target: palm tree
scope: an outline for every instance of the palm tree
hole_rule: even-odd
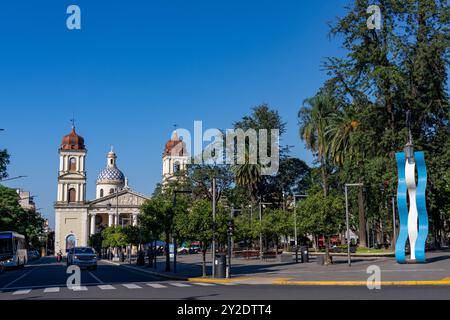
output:
[[[258,164],[252,164],[248,163],[243,164],[239,164],[232,167],[232,170],[235,176],[235,180],[237,185],[245,187],[248,187],[252,198],[253,202],[256,202],[256,198],[259,194],[260,184],[262,180],[261,170],[261,166]]]
[[[328,124],[330,115],[333,111],[334,105],[333,99],[329,96],[325,95],[317,95],[304,101],[303,106],[299,112],[300,136],[305,143],[307,148],[316,153],[321,166],[324,195],[327,196],[328,192],[328,182],[326,168],[328,150],[329,146],[329,142],[327,138],[326,131]]]
[[[327,167],[326,169],[329,145],[329,141],[326,132],[331,114],[334,110],[335,102],[333,98],[327,95],[323,95],[319,94],[304,101],[303,106],[299,111],[300,137],[305,143],[307,148],[316,153],[320,163],[321,169],[323,188],[323,192],[325,199],[328,195],[328,188]],[[325,260],[327,265],[331,263],[329,252],[330,237],[326,236],[326,247]]]
[[[336,165],[341,166],[346,162],[353,162],[355,157],[359,168],[361,166],[361,151],[357,139],[355,139],[354,135],[362,123],[358,119],[358,113],[353,104],[348,106],[344,107],[332,114],[326,131],[327,138],[330,142],[327,152],[329,157]],[[363,189],[359,188],[358,194],[359,220],[359,231],[360,247],[367,247],[366,230],[366,224],[364,202],[364,196]],[[360,175],[359,183],[363,183],[362,175]]]

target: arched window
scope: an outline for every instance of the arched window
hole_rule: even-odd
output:
[[[69,189],[68,194],[68,202],[72,203],[75,202],[76,202],[76,190],[74,188],[70,188],[72,189]]]
[[[179,173],[181,168],[179,161],[178,163],[177,161],[174,165],[174,173]]]
[[[66,239],[66,252],[68,252],[72,249],[76,247],[77,243],[76,236],[74,235],[69,235]]]
[[[76,168],[77,162],[75,158],[74,158],[70,158],[69,163],[69,171],[75,171],[78,169]]]
[[[110,190],[110,194],[114,194],[115,191],[112,187]]]
[[[102,189],[100,189],[100,197],[104,197],[104,190]]]

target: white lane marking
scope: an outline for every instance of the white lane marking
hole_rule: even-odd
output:
[[[169,287],[159,284],[147,284],[147,286],[157,289],[162,289],[167,288]]]
[[[105,284],[104,283],[103,281],[96,276],[91,272],[89,272],[89,275],[101,285]]]
[[[84,286],[79,286],[81,287],[74,287],[71,289],[75,292],[79,292],[88,291],[88,288]]]
[[[14,291],[13,295],[26,295],[30,293],[31,293],[32,290],[20,290],[15,292]]]
[[[236,286],[240,284],[236,283],[220,283],[220,285],[227,286]]]
[[[58,287],[56,288],[46,288],[44,291],[44,293],[58,293],[60,292],[60,288]]]
[[[110,285],[101,285],[97,287],[100,289],[103,290],[116,290],[116,288]]]
[[[170,283],[170,285],[173,285],[171,286],[182,288],[191,287],[191,286],[186,284],[180,283]]]
[[[217,285],[210,283],[209,283],[193,283],[194,285],[206,287],[212,287]]]
[[[32,273],[35,269],[32,270],[28,272],[11,282],[4,286],[4,288],[8,288],[9,287],[15,283],[19,281]]]
[[[124,287],[131,290],[141,289],[143,288],[139,286],[134,284],[123,284]]]

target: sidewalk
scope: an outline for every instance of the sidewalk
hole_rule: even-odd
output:
[[[253,284],[268,284],[287,285],[291,284],[302,285],[366,285],[369,276],[367,272],[368,266],[378,266],[382,273],[382,282],[388,285],[450,285],[450,251],[442,251],[438,252],[428,253],[428,264],[413,264],[401,265],[397,264],[394,258],[384,257],[354,257],[352,267],[348,266],[346,257],[337,256],[333,258],[334,264],[330,266],[321,266],[316,263],[316,257],[311,257],[310,263],[303,264],[272,262],[263,262],[256,260],[233,259],[231,271],[233,277],[229,280],[221,279],[202,278],[202,255],[178,256],[177,274],[172,272],[168,273],[164,272],[165,268],[165,262],[163,257],[159,257],[157,269],[142,267],[130,266],[126,263],[121,265],[171,279],[182,280],[189,280],[195,282],[217,282]],[[207,274],[211,276],[211,254],[207,258]]]

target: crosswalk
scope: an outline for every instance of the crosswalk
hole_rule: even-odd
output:
[[[59,294],[63,289],[72,291],[73,292],[87,292],[91,290],[110,291],[114,291],[119,290],[124,288],[130,290],[142,290],[146,288],[158,289],[181,288],[206,287],[229,286],[237,286],[240,284],[234,283],[204,283],[200,282],[196,283],[178,282],[169,282],[167,283],[141,283],[137,284],[133,283],[118,284],[108,285],[105,284],[87,287],[83,286],[71,288],[54,287],[35,289],[22,289],[14,291],[4,292],[5,293],[9,293],[17,297],[24,296],[39,292],[46,294]]]

